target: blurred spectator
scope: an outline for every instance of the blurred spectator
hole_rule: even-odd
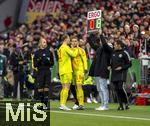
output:
[[[3,98],[4,98],[4,87],[3,78],[6,74],[6,57],[7,56],[3,55],[4,43],[3,41],[0,41],[0,99]]]

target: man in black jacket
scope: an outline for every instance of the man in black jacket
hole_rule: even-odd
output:
[[[109,77],[109,72],[108,67],[110,62],[110,58],[112,50],[112,48],[108,46],[105,39],[103,35],[100,35],[100,38],[99,35],[92,34],[87,38],[88,42],[92,48],[96,51],[96,55],[90,68],[89,75],[95,77],[96,79],[97,90],[98,90],[100,98],[101,98],[101,106],[95,109],[98,110],[108,110],[109,94],[108,89],[107,80]],[[101,44],[99,44],[99,43],[101,39]]]
[[[131,68],[131,62],[130,57],[127,51],[123,50],[123,46],[124,46],[122,42],[118,40],[114,44],[114,50],[112,54],[111,61],[111,65],[112,73],[111,80],[113,83],[117,96],[119,104],[118,110],[124,110],[123,104],[125,104],[125,109],[129,109],[128,104],[127,94],[124,88],[124,82],[126,81],[127,71],[130,66]]]
[[[47,109],[49,97],[49,88],[51,80],[51,73],[50,69],[54,64],[53,56],[52,53],[48,47],[47,44],[46,40],[43,38],[41,38],[39,44],[39,50],[36,51],[33,59],[34,63],[34,67],[37,68],[37,72],[36,85],[38,90],[38,94],[40,99],[43,104],[41,108],[42,109]]]
[[[13,72],[14,78],[13,94],[13,98],[17,98],[17,93],[18,85],[20,82],[20,87],[19,91],[20,89],[20,95],[22,99],[23,89],[23,83],[21,83],[21,79],[23,75],[23,63],[24,65],[23,57],[21,55],[19,47],[18,49],[15,43],[13,46],[13,51],[11,55],[10,56],[9,62],[11,66]]]

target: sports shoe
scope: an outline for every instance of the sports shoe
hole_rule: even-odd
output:
[[[92,98],[92,102],[97,103],[99,102],[95,99],[97,98]]]
[[[116,109],[119,111],[123,111],[124,110],[123,106],[120,106]]]
[[[101,106],[97,108],[94,110],[101,111],[109,110],[109,108],[108,107]]]
[[[127,104],[125,107],[126,110],[130,109],[130,108]]]
[[[84,106],[80,105],[81,106],[78,106],[77,110],[84,110]]]
[[[92,103],[92,102],[90,98],[87,98],[87,103]]]
[[[75,104],[72,108],[73,110],[77,110],[77,109],[79,106]]]
[[[43,107],[44,106],[39,106],[36,108],[33,109],[44,110]]]
[[[64,105],[62,105],[58,108],[61,110],[66,110],[67,111],[71,110],[71,109]]]
[[[48,107],[45,105],[43,105],[43,110],[48,110]]]

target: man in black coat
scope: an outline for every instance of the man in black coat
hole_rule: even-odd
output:
[[[108,110],[109,94],[108,89],[107,80],[109,77],[109,71],[108,67],[110,64],[110,58],[112,50],[112,48],[107,44],[105,39],[103,35],[93,34],[92,34],[87,38],[88,42],[92,48],[96,51],[96,55],[90,68],[89,75],[96,78],[96,83],[98,92],[101,99],[101,106],[95,109],[98,110]],[[101,44],[100,42],[101,39]]]
[[[111,65],[112,73],[111,80],[113,83],[115,89],[115,93],[116,92],[119,104],[118,110],[120,110],[129,109],[128,105],[128,101],[127,94],[124,88],[124,82],[126,82],[127,72],[129,67],[131,67],[131,62],[130,57],[127,51],[123,49],[123,45],[124,46],[122,42],[118,40],[114,44],[114,50],[111,57]],[[123,105],[123,104],[125,104],[125,109]]]
[[[20,82],[22,82],[21,80],[23,76],[23,67],[24,61],[22,56],[20,52],[20,51],[19,47],[18,49],[15,43],[13,46],[13,51],[11,55],[10,54],[9,62],[13,72],[14,76],[14,81],[13,94],[13,98],[17,98],[17,93],[18,93],[17,91],[18,87],[18,83],[20,83],[20,94],[22,98],[23,92],[23,83]]]
[[[51,81],[51,73],[50,69],[54,64],[53,54],[52,53],[48,47],[47,42],[45,38],[41,37],[39,43],[39,49],[35,52],[33,60],[34,62],[34,67],[37,68],[36,86],[38,90],[38,94],[42,104],[43,104],[41,108],[42,109],[48,109],[49,92],[50,85]]]

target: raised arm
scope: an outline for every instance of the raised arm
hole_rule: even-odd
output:
[[[98,39],[94,34],[90,34],[88,38],[87,37],[87,42],[90,44],[91,48],[92,48],[96,51],[99,47],[99,46],[96,41]]]
[[[101,33],[100,37],[102,44],[105,50],[106,50],[110,53],[114,52],[113,51],[113,48],[108,45],[106,41],[106,40],[102,34]]]

